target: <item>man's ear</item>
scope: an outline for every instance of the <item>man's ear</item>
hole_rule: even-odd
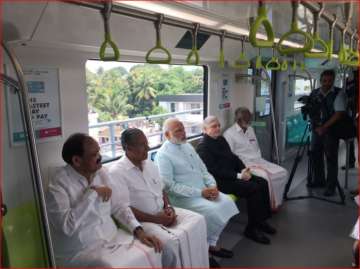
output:
[[[72,157],[72,163],[75,167],[79,167],[81,164],[81,158],[79,156],[75,155]]]
[[[168,131],[167,130],[164,134],[167,139],[171,138],[170,137],[170,132]]]

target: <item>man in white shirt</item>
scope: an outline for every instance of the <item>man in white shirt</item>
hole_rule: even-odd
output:
[[[275,210],[282,204],[283,194],[288,177],[288,172],[284,168],[273,163],[269,162],[262,158],[261,153],[254,130],[250,125],[251,121],[251,115],[250,110],[244,107],[241,107],[235,110],[235,123],[228,129],[224,132],[223,136],[227,141],[233,153],[239,157],[244,162],[245,166],[250,168],[252,173],[267,180],[269,185],[271,204],[272,209]]]
[[[143,227],[146,232],[154,234],[171,247],[177,256],[177,267],[194,268],[204,268],[209,267],[209,263],[206,226],[204,217],[194,212],[184,209],[178,208],[174,209],[170,204],[167,195],[163,191],[164,185],[161,179],[157,168],[153,162],[147,159],[149,150],[147,138],[141,130],[135,128],[131,128],[124,131],[121,136],[121,141],[125,154],[122,158],[111,166],[109,171],[112,178],[117,187],[123,189],[128,188],[130,200],[130,205],[137,219],[141,222]]]
[[[163,247],[161,241],[154,236],[147,234],[134,216],[129,206],[129,198],[121,192],[112,193],[111,187],[112,183],[105,170],[101,168],[101,157],[99,153],[100,148],[97,142],[86,134],[76,133],[69,137],[63,147],[62,156],[67,165],[61,168],[50,183],[47,195],[47,209],[50,222],[54,245],[55,258],[58,266],[65,267],[159,267],[163,266],[170,267],[176,265],[176,258],[171,249]],[[131,233],[118,229],[112,217],[124,225]]]

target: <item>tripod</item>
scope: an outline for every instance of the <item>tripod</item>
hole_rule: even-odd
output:
[[[310,123],[308,122],[301,139],[300,145],[299,145],[289,178],[289,179],[286,185],[283,197],[285,201],[288,200],[294,200],[311,198],[328,202],[338,204],[345,205],[345,196],[343,191],[337,179],[336,182],[336,187],[340,195],[341,201],[336,201],[313,195],[312,192],[305,196],[288,197],[288,193],[295,174],[297,168],[299,163],[302,159],[306,150],[308,155],[307,172],[307,183],[309,184],[313,178],[313,170],[312,153],[310,149],[310,135],[307,136],[305,144],[304,141],[307,133],[310,128]]]

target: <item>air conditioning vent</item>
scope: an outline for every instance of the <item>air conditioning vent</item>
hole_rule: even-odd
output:
[[[187,49],[192,49],[192,36],[190,31],[187,31],[184,35],[180,40],[176,46],[176,48]],[[200,49],[208,39],[209,39],[210,35],[201,33],[198,33],[197,38],[197,49],[200,50]]]

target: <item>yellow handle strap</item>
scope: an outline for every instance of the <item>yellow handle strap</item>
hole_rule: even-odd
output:
[[[192,49],[189,53],[186,59],[187,64],[192,65],[198,65],[200,59],[197,47],[197,36],[198,30],[200,26],[198,23],[193,23],[194,27],[192,31]],[[193,57],[194,59],[194,60],[192,59]]]
[[[258,16],[252,25],[251,24],[249,35],[249,39],[250,43],[255,47],[264,48],[274,47],[274,41],[275,37],[272,26],[271,22],[268,19],[266,9],[264,5],[258,7]],[[263,25],[264,28],[267,36],[267,40],[261,40],[256,38],[256,35],[261,25]]]
[[[164,47],[162,46],[161,39],[161,26],[164,18],[164,14],[159,14],[158,19],[154,24],[156,32],[156,43],[155,47],[154,47],[148,51],[145,57],[146,62],[152,64],[170,64],[172,59],[170,52]],[[150,55],[157,50],[158,50],[165,53],[166,54],[166,58],[164,59],[160,59],[154,58]]]
[[[281,69],[281,64],[279,63],[279,59],[277,57],[273,56],[267,63],[265,66],[265,69],[268,70],[274,70],[276,71]]]

